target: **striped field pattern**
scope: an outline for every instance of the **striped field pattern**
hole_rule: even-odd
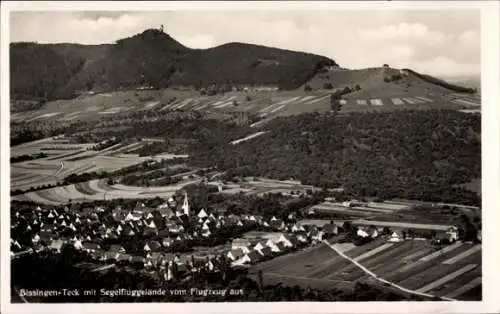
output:
[[[359,247],[350,246],[343,253],[380,277],[407,289],[444,297],[461,299],[462,295],[481,285],[481,246],[468,243],[459,242],[437,250],[427,241],[408,240],[398,243],[388,243],[386,238],[382,237]],[[355,265],[337,254],[332,249],[320,244],[306,250],[278,257],[270,261],[257,264],[251,268],[250,273],[255,273],[259,270],[263,271],[265,279],[268,273],[281,278],[286,282],[293,280],[298,280],[305,286],[309,285],[323,287],[359,281],[367,280],[371,277]],[[329,243],[335,243],[335,239],[331,239]]]

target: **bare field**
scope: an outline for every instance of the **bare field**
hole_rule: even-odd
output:
[[[451,297],[459,299],[469,299],[466,294],[481,285],[481,246],[468,243],[458,243],[441,250],[434,247],[427,241],[409,240],[399,243],[387,243],[385,238],[381,238],[364,245],[347,250],[345,254],[357,261],[380,277],[393,282],[403,287],[437,295]],[[281,256],[276,259],[257,264],[251,268],[250,273],[256,273],[262,269],[266,281],[275,278],[280,278],[285,282],[292,281],[299,282],[304,286],[324,286],[349,283],[368,280],[370,277],[355,265],[342,257],[326,245],[321,244],[305,250]]]

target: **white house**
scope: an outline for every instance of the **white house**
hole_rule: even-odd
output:
[[[205,265],[209,271],[213,271],[214,270],[214,266],[212,262],[212,260],[211,262],[210,260],[206,262]]]
[[[398,231],[394,231],[391,235],[389,239],[387,240],[390,242],[400,242],[404,241],[403,235],[399,232]]]
[[[38,234],[34,234],[36,235],[32,238],[32,242],[36,244],[37,243],[40,241],[40,236]]]
[[[125,218],[125,221],[133,221],[134,219],[134,217],[131,212],[128,212],[128,213]]]
[[[266,246],[270,248],[272,252],[280,252],[280,249],[279,248],[273,240],[270,239],[266,242]]]
[[[365,238],[370,236],[364,229],[360,228],[357,231],[357,235],[361,237]]]
[[[198,214],[197,216],[201,219],[208,217],[208,215],[204,209],[201,209]]]
[[[289,238],[282,234],[281,235],[278,240],[278,241],[276,242],[281,243],[286,247],[293,247],[293,244]]]
[[[253,247],[254,250],[259,251],[265,248],[266,247],[265,243],[259,242]]]
[[[83,249],[83,246],[81,240],[77,239],[78,240],[74,241],[73,246],[76,247],[74,248],[78,250]]]
[[[297,228],[297,232],[306,231],[306,230],[303,225],[298,225]],[[296,226],[296,224],[293,225]]]
[[[450,242],[452,242],[457,241],[459,237],[458,236],[458,228],[454,226],[453,226],[449,228],[446,233],[449,237]]]

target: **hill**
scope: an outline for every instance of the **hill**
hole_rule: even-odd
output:
[[[346,99],[369,99],[399,97],[409,97],[417,95],[424,96],[445,96],[451,93],[458,93],[473,94],[477,91],[473,88],[465,87],[449,83],[441,79],[436,78],[429,75],[422,74],[410,69],[396,69],[385,65],[382,67],[377,67],[352,70],[340,68],[334,68],[328,71],[322,71],[316,75],[304,85],[304,88],[319,89],[332,89],[349,87],[355,91],[343,96]]]
[[[324,67],[337,65],[333,60],[317,55],[241,43],[231,43],[208,49],[190,49],[160,30],[150,29],[140,34],[119,40],[115,44],[91,46],[71,44],[12,43],[10,47],[12,97],[18,99],[46,99],[71,98],[80,92],[93,90],[99,92],[142,87],[164,88],[170,86],[194,86],[198,87],[248,85],[269,85],[285,89],[294,89],[300,86]]]

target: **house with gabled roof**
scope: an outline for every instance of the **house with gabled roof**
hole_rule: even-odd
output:
[[[258,253],[262,255],[263,257],[268,258],[272,257],[274,254],[274,252],[270,249],[272,248],[267,247],[263,248],[264,249],[258,251]]]
[[[182,233],[184,231],[184,227],[182,225],[175,223],[170,223],[166,225],[169,232],[174,233]]]
[[[226,254],[228,258],[234,261],[238,260],[240,258],[245,255],[245,254],[241,248],[236,248],[238,249],[233,249]]]
[[[241,259],[237,261],[237,264],[254,264],[258,262],[263,260],[263,257],[259,252],[255,251],[251,251],[243,256]]]
[[[267,239],[266,246],[270,248],[272,252],[278,253],[281,252],[277,244],[278,243],[276,243],[271,239],[269,239],[268,241]]]
[[[404,237],[402,233],[399,230],[393,231],[387,242],[400,242],[404,241]]]
[[[277,242],[280,243],[281,243],[286,247],[293,247],[294,245],[292,238],[292,237],[282,234],[279,238]]]
[[[13,240],[11,237],[11,251],[14,252],[18,252],[22,250],[22,247],[17,240]]]
[[[303,225],[299,225],[295,223],[296,224],[293,224],[291,228],[291,232],[295,232],[294,233],[302,231],[306,231]]]
[[[267,247],[265,242],[264,241],[260,241],[258,242],[253,246],[253,250],[257,250],[258,251],[264,249],[266,247]]]

